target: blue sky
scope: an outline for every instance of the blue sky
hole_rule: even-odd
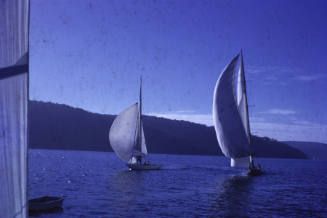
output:
[[[327,142],[327,103],[325,95],[327,83],[327,45],[325,41],[327,37],[327,1],[284,1],[176,1],[156,0],[151,1],[59,0],[31,0],[31,16],[30,51],[31,55],[30,92],[30,99],[61,103],[104,114],[116,114],[138,100],[139,75],[143,75],[144,113],[168,118],[188,120],[212,126],[211,116],[213,92],[216,81],[223,67],[243,48],[245,70],[247,83],[251,128],[254,134],[267,136],[282,140],[294,140]]]

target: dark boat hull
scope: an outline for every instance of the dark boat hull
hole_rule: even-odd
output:
[[[258,176],[263,174],[263,171],[258,169],[253,169],[248,171],[248,176]]]
[[[162,165],[158,165],[146,164],[127,164],[128,168],[131,170],[139,170],[137,171],[146,170],[157,170],[161,169]]]
[[[32,212],[44,211],[56,209],[61,208],[64,200],[64,198],[56,197],[44,196],[46,197],[37,198],[29,200],[29,211]]]

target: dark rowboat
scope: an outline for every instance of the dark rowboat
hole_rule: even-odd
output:
[[[60,209],[64,200],[65,199],[61,197],[57,197],[46,196],[42,197],[29,200],[29,211],[32,212],[46,211],[56,209]]]

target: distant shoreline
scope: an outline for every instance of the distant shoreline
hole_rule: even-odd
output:
[[[108,140],[109,129],[116,115],[107,115],[92,113],[78,108],[74,108],[66,105],[47,102],[29,101],[29,140],[30,148],[43,149],[73,150],[111,152],[112,150]],[[222,156],[218,143],[214,128],[186,121],[173,120],[146,115],[142,117],[145,137],[149,153],[166,154],[189,155]],[[252,145],[256,157],[306,159],[310,156],[300,149],[267,137],[261,137],[252,135]]]
[[[116,154],[115,153],[114,151],[92,150],[74,149],[67,149],[49,148],[39,148],[34,147],[28,149],[35,150],[50,150],[67,151],[84,151],[89,152],[87,151],[96,152],[104,152]],[[166,153],[151,153],[150,155],[151,157],[151,154],[169,155],[177,155],[194,156],[207,156],[214,157],[212,156],[222,157],[228,159],[230,158],[228,158],[223,155],[215,154],[210,155],[208,154],[188,154]],[[257,157],[255,158],[274,159],[299,159],[308,160],[312,160],[314,159],[304,158],[291,158],[285,157],[285,158],[267,157]],[[327,160],[313,160],[316,161],[327,161]]]

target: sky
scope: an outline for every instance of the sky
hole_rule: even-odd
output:
[[[30,49],[30,98],[34,100],[47,101],[64,104],[103,114],[117,114],[138,100],[139,76],[143,76],[143,114],[190,121],[212,126],[212,109],[213,93],[216,82],[222,70],[242,48],[243,53],[247,86],[251,130],[253,134],[270,137],[280,140],[314,141],[327,143],[327,103],[326,99],[327,75],[327,22],[327,1],[290,0],[286,1],[262,1],[258,0],[240,1],[155,0],[151,1],[77,0],[31,0]]]

